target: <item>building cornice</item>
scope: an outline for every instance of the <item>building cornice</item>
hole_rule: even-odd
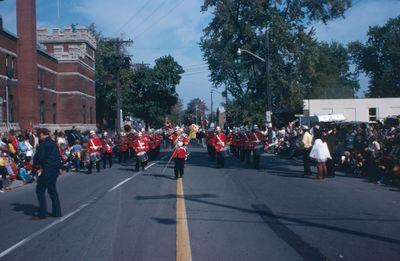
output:
[[[79,95],[84,96],[88,98],[94,99],[95,101],[96,97],[79,91],[58,91],[43,87],[39,86],[38,85],[38,89],[41,90],[57,94],[62,95]]]
[[[58,59],[58,62],[61,63],[78,63],[85,67],[89,70],[93,72],[95,71],[94,68],[80,60],[81,59]]]
[[[40,68],[49,72],[56,75],[67,76],[79,76],[95,84],[95,81],[84,75],[78,72],[57,72],[53,70],[42,65],[38,64],[38,68]]]
[[[0,51],[14,56],[17,57],[19,56],[15,53],[11,51],[10,51],[7,49],[0,47]]]

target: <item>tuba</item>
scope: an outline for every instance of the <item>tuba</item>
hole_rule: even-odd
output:
[[[127,135],[129,133],[132,131],[132,126],[130,124],[125,124],[123,127],[123,129]]]

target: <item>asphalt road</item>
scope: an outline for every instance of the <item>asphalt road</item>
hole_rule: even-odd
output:
[[[67,174],[60,177],[58,187],[63,210],[63,218],[49,218],[39,221],[31,221],[30,216],[35,212],[37,204],[33,185],[27,185],[0,195],[0,260],[229,260],[400,260],[400,189],[367,183],[362,179],[340,176],[333,179],[320,180],[302,176],[301,164],[270,155],[263,156],[260,170],[255,170],[231,157],[227,160],[225,169],[217,169],[214,162],[210,162],[204,148],[192,147],[186,167],[186,173],[181,184],[172,178],[173,171],[170,167],[162,174],[168,154],[162,153],[163,158],[143,172],[133,172],[134,166],[114,164],[113,168],[89,175],[83,174]]]

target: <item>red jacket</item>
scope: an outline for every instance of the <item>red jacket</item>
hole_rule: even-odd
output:
[[[226,137],[224,133],[221,133],[217,134],[217,132],[214,136],[213,143],[215,148],[217,152],[220,152],[224,146],[225,147],[227,145],[226,141]]]
[[[173,158],[186,158],[186,147],[182,146],[184,147],[179,147],[174,150],[173,153]]]
[[[253,132],[248,135],[249,136],[251,149],[255,149],[253,148],[258,145],[262,145],[263,143],[263,137],[262,133],[258,131],[259,132]]]
[[[127,134],[126,138],[126,142],[128,147],[134,149],[134,142],[136,138],[136,134],[132,133],[128,133],[130,134]]]
[[[176,146],[173,152],[173,158],[178,158],[183,159],[181,158],[186,158],[186,147],[189,143],[189,138],[185,136],[184,137],[182,140],[181,138],[182,146],[178,146],[178,143]]]
[[[135,154],[142,152],[147,152],[149,150],[149,146],[147,142],[147,141],[142,138],[143,139],[136,139],[133,143],[135,152],[137,153]]]
[[[102,150],[104,153],[111,154],[112,152],[112,146],[113,144],[111,139],[106,138],[102,138],[101,140],[102,144]]]
[[[124,136],[120,137],[120,138],[118,142],[118,149],[120,152],[124,152],[128,151],[129,148],[128,143],[128,137]],[[133,149],[133,146],[132,147]]]
[[[99,152],[102,146],[101,141],[99,138],[96,137],[94,138],[89,139],[88,143],[87,147],[88,145],[88,150],[89,154],[96,153],[94,152]]]

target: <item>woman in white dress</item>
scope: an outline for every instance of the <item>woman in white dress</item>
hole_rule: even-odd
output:
[[[315,141],[309,156],[317,161],[317,178],[319,179],[323,179],[327,176],[327,172],[326,161],[331,158],[331,156],[326,142],[322,141],[320,137],[318,137]]]

